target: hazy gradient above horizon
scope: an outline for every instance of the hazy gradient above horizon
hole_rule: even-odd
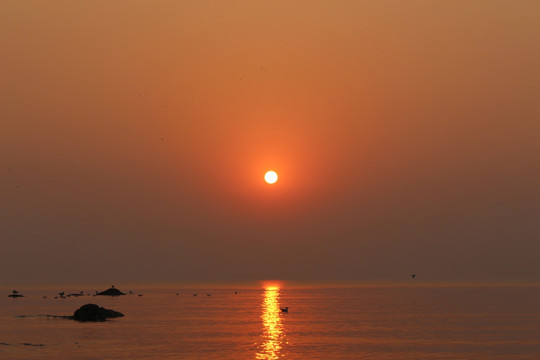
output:
[[[540,48],[539,1],[164,1],[4,1],[0,3],[0,279],[2,283],[77,281],[246,281],[266,278],[301,281],[401,281],[416,271],[419,280],[498,281],[540,280]],[[274,185],[264,184],[263,175],[269,168],[278,171],[279,181]]]

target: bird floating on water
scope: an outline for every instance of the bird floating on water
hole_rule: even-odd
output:
[[[414,272],[412,275],[411,273],[411,278],[414,280],[416,278],[416,274]]]
[[[286,308],[281,308],[279,309],[283,312],[288,312],[288,307],[284,307]]]

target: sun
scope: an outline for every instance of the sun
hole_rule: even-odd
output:
[[[276,172],[274,171],[269,171],[265,173],[264,177],[265,181],[269,184],[273,184],[278,180],[278,176]]]

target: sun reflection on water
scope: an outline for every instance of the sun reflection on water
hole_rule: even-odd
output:
[[[265,288],[262,304],[262,312],[261,317],[264,327],[262,337],[263,341],[259,348],[256,359],[277,359],[280,357],[280,353],[282,346],[282,340],[284,332],[280,316],[281,311],[279,306],[280,288],[276,286],[269,286]]]

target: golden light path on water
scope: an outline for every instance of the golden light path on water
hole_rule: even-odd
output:
[[[280,356],[284,331],[280,316],[281,312],[279,305],[280,288],[276,286],[270,286],[265,288],[262,303],[262,312],[261,317],[263,324],[263,332],[262,337],[264,341],[261,345],[258,353],[256,359],[278,359]]]

